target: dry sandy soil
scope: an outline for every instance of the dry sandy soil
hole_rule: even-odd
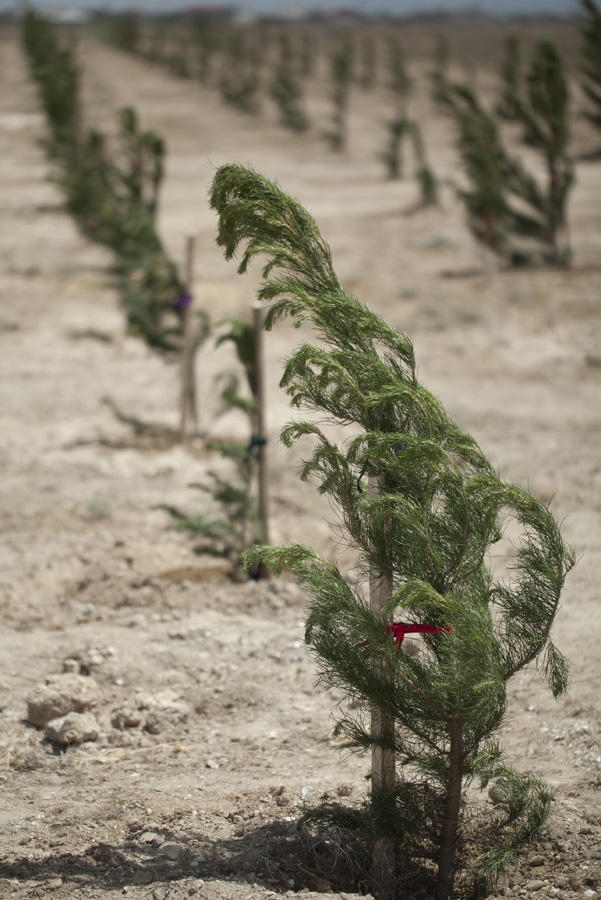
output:
[[[263,898],[273,895],[357,896],[356,867],[345,848],[298,838],[294,824],[304,807],[324,797],[360,802],[368,761],[341,758],[331,737],[330,711],[336,698],[314,688],[314,665],[302,643],[305,599],[291,579],[233,584],[212,560],[194,555],[192,541],[173,529],[158,503],[197,507],[201,496],[188,488],[215,461],[198,440],[185,450],[168,437],[176,422],[177,370],[124,333],[123,317],[108,278],[108,256],[82,239],[65,213],[42,146],[45,122],[15,36],[5,33],[0,46],[0,173],[2,188],[0,339],[0,463],[1,467],[0,644],[0,896],[5,897],[103,898],[119,893],[138,898]],[[548,832],[501,884],[494,896],[580,898],[601,894],[601,738],[600,679],[601,461],[601,166],[579,162],[571,206],[572,270],[500,273],[472,242],[450,188],[443,191],[441,208],[404,216],[417,194],[412,181],[386,182],[378,158],[389,101],[354,92],[349,150],[335,157],[314,132],[299,140],[279,128],[272,108],[251,120],[223,106],[215,94],[90,41],[81,48],[88,122],[112,128],[116,108],[134,103],[144,124],[166,136],[170,150],[159,225],[172,255],[181,260],[186,234],[198,235],[196,297],[214,316],[245,315],[258,275],[239,278],[215,245],[215,221],[206,193],[216,165],[234,160],[254,165],[304,202],[322,227],[343,284],[415,340],[421,380],[443,399],[454,418],[477,437],[504,477],[549,500],[578,556],[553,633],[571,663],[571,689],[559,703],[552,700],[533,671],[515,678],[502,742],[512,765],[545,777],[555,796]],[[297,455],[278,446],[277,433],[290,414],[278,384],[282,361],[299,337],[284,323],[267,340],[273,541],[310,541],[320,552],[353,562],[333,539],[328,506],[296,479]],[[96,738],[58,752],[28,720],[28,700],[39,684],[64,673],[81,676],[95,696]],[[232,360],[208,347],[198,362],[203,428],[210,433],[235,434],[241,423],[215,417],[212,378]],[[422,96],[417,102],[433,166],[443,177],[457,171],[451,131]],[[104,397],[146,422],[158,422],[164,429],[139,438],[102,403]],[[315,95],[311,111],[324,116],[325,102]],[[591,137],[577,132],[580,150]]]

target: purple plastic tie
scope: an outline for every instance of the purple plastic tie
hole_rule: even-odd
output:
[[[191,304],[192,300],[190,293],[184,292],[176,298],[173,304],[175,308],[179,310],[183,310],[187,308]]]

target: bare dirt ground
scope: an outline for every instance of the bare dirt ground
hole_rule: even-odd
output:
[[[359,802],[365,790],[366,759],[341,759],[331,736],[330,710],[336,698],[314,689],[314,666],[302,643],[305,597],[291,580],[234,584],[153,506],[166,502],[194,509],[201,496],[188,488],[214,461],[199,440],[186,450],[160,435],[142,440],[115,418],[103,397],[142,420],[176,426],[177,370],[124,334],[122,313],[108,281],[106,254],[84,242],[65,213],[41,144],[46,126],[15,35],[5,34],[0,45],[0,165],[2,193],[0,336],[0,616],[0,897],[104,898],[119,893],[138,898],[263,898],[277,894],[355,897],[357,866],[346,850],[298,838],[294,825],[303,808],[325,796]],[[515,679],[503,741],[510,763],[547,779],[555,798],[547,835],[501,883],[494,896],[580,898],[601,894],[601,710],[599,705],[601,616],[598,577],[601,566],[601,166],[579,163],[571,206],[572,270],[500,273],[472,242],[451,191],[444,189],[441,208],[405,216],[418,191],[412,181],[386,182],[378,159],[388,102],[356,91],[352,100],[349,151],[339,157],[330,153],[314,132],[299,140],[278,127],[273,109],[252,120],[224,107],[215,94],[87,40],[81,48],[88,122],[111,128],[115,109],[131,102],[145,125],[166,136],[170,152],[161,213],[161,230],[173,256],[182,259],[185,235],[198,235],[196,296],[215,318],[246,314],[258,273],[241,280],[215,247],[215,220],[206,195],[216,165],[233,160],[253,165],[303,201],[319,222],[344,285],[414,339],[423,382],[442,398],[452,415],[477,438],[505,477],[549,500],[580,560],[568,581],[554,636],[571,663],[571,691],[559,702],[552,701],[533,672]],[[296,479],[297,455],[277,445],[277,433],[290,414],[278,385],[281,363],[299,336],[283,323],[267,340],[274,542],[301,540],[350,564],[328,526],[332,511]],[[59,753],[27,719],[28,701],[39,684],[65,674],[83,679],[93,701],[90,740]],[[429,108],[424,92],[417,102],[434,170],[448,176],[457,170],[450,126]],[[239,422],[215,419],[212,378],[232,361],[208,347],[199,362],[203,427],[211,433],[235,433]],[[314,96],[312,110],[324,116],[325,100]]]

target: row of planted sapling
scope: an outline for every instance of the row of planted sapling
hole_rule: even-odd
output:
[[[166,252],[155,226],[166,151],[162,139],[153,132],[141,131],[135,110],[129,107],[119,110],[117,134],[110,136],[92,128],[84,129],[79,93],[79,76],[74,46],[63,44],[55,28],[33,11],[23,18],[23,39],[52,129],[49,149],[59,168],[58,181],[64,192],[67,206],[85,237],[109,248],[114,254],[113,269],[129,331],[181,369],[179,438],[184,441],[198,430],[195,360],[199,349],[209,336],[211,327],[208,314],[193,303],[194,237],[187,238],[183,276]],[[240,572],[239,554],[255,540],[268,541],[266,463],[260,346],[263,331],[256,325],[257,310],[254,324],[228,319],[217,331],[216,346],[233,341],[241,370],[245,373],[246,392],[239,389],[239,379],[233,371],[220,375],[222,407],[217,414],[234,409],[243,410],[248,422],[248,442],[208,441],[208,448],[216,451],[230,463],[231,471],[222,476],[210,471],[204,490],[212,495],[214,512],[192,517],[166,505],[181,526],[202,538],[196,549],[230,558],[234,573]],[[108,399],[117,417],[138,431],[148,430],[148,424],[122,412]]]
[[[113,272],[130,332],[142,338],[149,346],[171,359],[181,359],[187,289],[175,263],[168,255],[156,227],[159,194],[164,171],[165,146],[161,137],[154,132],[141,130],[135,109],[128,106],[117,113],[117,134],[110,135],[85,126],[81,108],[79,70],[74,46],[62,40],[56,28],[33,10],[23,16],[22,35],[50,125],[52,137],[49,149],[58,164],[57,180],[65,195],[67,207],[85,237],[110,249],[113,255]],[[197,315],[191,342],[198,347],[208,334],[208,321],[204,315]],[[190,390],[183,398],[192,416],[197,416],[193,394]],[[193,367],[194,353],[189,353],[188,364]],[[188,384],[194,384],[194,377],[187,377]]]
[[[179,529],[193,535],[195,552],[223,558],[229,561],[233,578],[238,579],[244,572],[241,562],[241,554],[254,543],[269,543],[269,500],[267,466],[267,442],[265,422],[264,367],[262,355],[263,337],[262,327],[263,313],[260,305],[254,305],[252,322],[235,319],[223,320],[216,342],[217,347],[231,342],[243,376],[242,380],[236,371],[223,371],[217,379],[221,403],[218,415],[234,411],[242,414],[247,422],[248,442],[211,438],[206,447],[218,453],[225,468],[208,470],[208,480],[189,485],[206,496],[210,494],[212,502],[209,508],[201,502],[199,512],[186,510],[168,503],[158,506],[170,514]],[[267,568],[260,563],[249,569],[251,577],[257,579],[268,575]]]
[[[594,0],[580,0],[585,22],[581,30],[581,53],[577,73],[584,98],[583,108],[574,110],[571,98],[570,79],[560,53],[553,42],[546,40],[537,44],[528,68],[524,68],[519,39],[513,35],[508,36],[500,72],[500,89],[493,110],[487,110],[475,91],[462,84],[452,83],[448,73],[448,57],[444,45],[440,47],[432,82],[434,102],[455,122],[458,147],[467,183],[457,190],[465,206],[468,224],[474,236],[506,265],[521,265],[532,262],[564,266],[569,264],[572,255],[568,227],[568,199],[575,180],[575,170],[571,144],[572,123],[575,115],[582,115],[597,131],[601,131],[601,11]],[[531,167],[525,160],[525,154],[509,148],[502,132],[502,122],[509,122],[519,128],[519,143],[537,157]],[[598,143],[580,159],[597,159],[601,152]]]
[[[581,85],[587,101],[583,113],[596,132],[601,133],[601,9],[594,0],[581,0],[582,6],[586,16],[585,24],[582,33],[583,44],[581,70]],[[587,154],[590,159],[598,159],[601,155],[601,134],[596,139],[600,142]]]
[[[286,446],[308,438],[314,445],[300,472],[330,498],[357,563],[348,574],[307,546],[269,547],[266,524],[255,528],[264,500],[252,503],[251,477],[265,453],[257,331],[235,320],[226,324],[219,341],[234,344],[248,384],[244,394],[234,378],[223,380],[223,404],[245,412],[251,428],[248,446],[218,448],[236,465],[240,485],[214,472],[212,490],[232,527],[250,526],[234,536],[235,552],[249,544],[244,563],[254,571],[290,569],[305,586],[310,597],[305,636],[323,685],[343,690],[345,699],[337,708],[336,734],[351,748],[371,753],[371,789],[362,807],[323,806],[307,813],[300,828],[320,830],[336,825],[341,840],[352,833],[368,851],[369,871],[362,874],[379,900],[425,895],[441,900],[483,894],[526,843],[539,834],[549,813],[551,794],[534,773],[519,774],[505,759],[498,738],[506,719],[508,683],[534,662],[556,697],[567,689],[567,664],[550,636],[564,582],[574,560],[548,507],[525,490],[502,481],[474,439],[453,422],[441,404],[418,380],[411,338],[389,326],[340,286],[329,249],[307,211],[265,178],[236,164],[218,170],[210,199],[219,216],[218,241],[229,259],[242,248],[241,273],[256,254],[267,258],[258,300],[268,304],[265,327],[288,317],[296,327],[309,321],[321,342],[301,344],[286,362],[281,381],[293,407],[320,416],[289,423],[281,434]],[[154,224],[164,149],[156,137],[140,131],[134,111],[121,112],[117,152],[100,133],[83,130],[75,77],[65,78],[61,95],[61,58],[71,76],[77,71],[71,49],[54,42],[33,12],[24,19],[24,36],[53,127],[52,150],[62,167],[61,182],[82,230],[115,250],[127,289],[126,312],[143,309],[136,326],[153,347],[180,346],[190,309],[189,289],[162,248]],[[552,47],[541,45],[528,84],[530,125],[543,142],[558,125],[550,110],[564,94],[561,70]],[[441,79],[440,99],[478,151],[491,121],[472,94]],[[230,553],[232,538],[217,521],[195,520],[173,510],[182,523]],[[509,575],[491,566],[491,550],[508,528],[519,534]],[[483,789],[495,782],[495,807],[465,796],[469,784]],[[340,443],[329,430],[328,423],[349,426],[350,438]],[[475,222],[484,209],[477,194],[468,205]],[[514,165],[511,184],[529,185],[528,178]],[[128,252],[117,255],[115,229]],[[500,144],[487,142],[497,164]],[[558,138],[556,166],[565,147]]]
[[[494,253],[504,266],[537,263],[567,265],[571,257],[567,225],[567,203],[574,176],[570,147],[571,108],[568,76],[558,50],[549,40],[538,43],[527,71],[521,66],[518,39],[510,35],[500,73],[500,86],[495,103],[489,110],[474,88],[451,76],[448,43],[438,40],[431,77],[431,95],[436,108],[454,121],[464,177],[451,183],[465,207],[468,225],[477,241]],[[259,113],[262,95],[268,94],[276,106],[281,125],[300,134],[315,131],[304,93],[307,78],[319,70],[318,82],[330,100],[331,123],[318,131],[333,150],[342,151],[348,146],[348,114],[350,93],[358,87],[371,90],[376,83],[387,91],[392,113],[384,124],[387,133],[380,156],[390,179],[402,178],[407,169],[406,156],[412,159],[411,173],[419,187],[419,198],[407,213],[439,202],[440,181],[429,162],[419,120],[412,111],[415,77],[410,73],[399,34],[369,34],[361,40],[354,32],[327,34],[316,29],[311,32],[313,55],[308,54],[307,30],[224,27],[212,28],[200,17],[187,28],[185,19],[172,26],[171,41],[176,39],[180,55],[189,60],[196,44],[196,65],[186,63],[187,75],[218,86],[225,100],[246,112]],[[588,104],[585,114],[594,126],[600,122],[601,82],[598,61],[601,56],[601,15],[593,0],[581,0],[587,17],[583,31],[581,78]],[[538,162],[527,166],[520,150],[509,149],[502,125],[506,121],[520,122],[523,141],[537,151],[545,171],[541,178]],[[315,64],[316,47],[321,43],[321,59]]]
[[[162,353],[182,360],[180,434],[186,436],[189,418],[196,422],[194,362],[196,351],[208,334],[208,319],[201,311],[192,316],[190,289],[192,278],[190,264],[183,280],[164,251],[155,225],[165,146],[156,134],[140,131],[135,111],[126,108],[119,115],[119,134],[111,147],[105,134],[83,129],[78,94],[78,77],[73,48],[60,44],[53,29],[34,13],[24,19],[24,35],[53,129],[53,152],[65,164],[62,179],[70,209],[85,235],[112,248],[129,327]],[[499,116],[511,116],[523,124],[525,140],[539,151],[547,166],[547,186],[542,188],[521,162],[508,155],[501,141],[497,124],[470,90],[449,80],[446,47],[439,44],[431,91],[437,104],[455,119],[468,186],[458,186],[458,194],[465,203],[470,227],[477,239],[511,265],[537,258],[547,263],[566,264],[569,259],[566,231],[566,202],[572,179],[572,165],[567,151],[569,128],[567,83],[559,54],[550,42],[542,42],[525,78],[518,68],[515,45],[509,45]],[[256,462],[265,456],[251,438],[246,452],[245,445],[217,448],[235,464],[235,476],[227,486],[213,474],[213,495],[227,515],[208,522],[172,509],[180,524],[214,542],[217,550],[236,558],[249,539],[267,531],[266,515],[259,516],[255,484]],[[425,160],[419,128],[408,112],[412,85],[400,44],[388,41],[390,88],[396,100],[398,114],[392,124],[400,125],[400,134],[411,136],[425,203],[436,199],[436,182]],[[343,115],[351,82],[352,50],[348,42],[332,60],[336,100],[340,110],[331,139],[334,144],[345,140]],[[290,73],[291,52],[287,37],[280,35],[280,65]],[[226,541],[223,525],[234,518],[240,525]],[[596,33],[591,25],[589,43]]]
[[[567,202],[574,179],[574,165],[570,151],[570,98],[568,82],[561,58],[554,44],[544,41],[539,43],[526,77],[517,81],[519,92],[514,95],[512,115],[523,128],[524,140],[539,156],[543,177],[537,176],[518,155],[507,150],[494,115],[486,111],[475,94],[463,85],[453,85],[443,81],[438,86],[439,102],[456,124],[459,149],[468,183],[457,190],[466,208],[468,225],[475,237],[506,264],[520,265],[534,261],[552,265],[568,265],[571,257],[567,221]],[[505,95],[502,101],[507,105],[509,98]]]
[[[410,108],[413,81],[408,71],[406,59],[401,42],[391,38],[388,47],[390,77],[389,86],[393,99],[394,113],[387,123],[388,139],[381,157],[386,167],[389,178],[395,180],[404,176],[404,149],[408,142],[413,156],[414,174],[420,189],[420,199],[410,211],[415,211],[438,203],[439,195],[438,181],[428,161],[419,121],[411,115]]]
[[[378,61],[383,70],[378,80],[391,97],[392,120],[384,125],[389,137],[382,155],[388,176],[400,177],[400,140],[407,132],[416,158],[416,172],[424,205],[435,201],[435,181],[427,162],[418,123],[398,111],[398,96],[409,84],[402,71],[405,65],[401,46],[396,38],[340,32],[328,33],[318,29],[210,26],[199,16],[146,25],[131,12],[115,17],[108,33],[115,45],[155,63],[162,63],[172,74],[198,80],[204,85],[216,88],[225,102],[248,114],[260,114],[266,97],[273,101],[281,126],[297,133],[315,132],[336,152],[344,151],[348,144],[348,113],[351,90],[372,90],[377,84]],[[308,78],[313,82],[312,89],[328,97],[330,114],[327,125],[317,124],[310,113],[306,95]],[[319,47],[324,58],[318,66]]]
[[[247,566],[267,565],[275,574],[288,568],[300,579],[310,597],[305,636],[322,684],[345,694],[336,711],[336,734],[352,749],[371,753],[371,789],[362,807],[324,806],[307,812],[299,828],[324,831],[337,826],[337,857],[345,859],[345,841],[368,850],[369,867],[356,878],[380,900],[429,896],[438,900],[482,896],[523,847],[541,832],[550,810],[551,795],[535,773],[519,773],[504,757],[498,738],[507,718],[507,687],[513,677],[534,663],[556,698],[567,689],[567,664],[550,636],[565,578],[575,561],[548,507],[525,490],[502,480],[475,440],[453,422],[441,404],[418,380],[411,338],[388,325],[339,285],[329,249],[307,210],[262,176],[237,164],[218,170],[210,198],[219,215],[218,241],[228,258],[241,251],[240,273],[257,254],[266,260],[259,297],[267,306],[265,328],[285,319],[313,325],[320,343],[303,343],[285,363],[281,383],[295,409],[309,410],[312,419],[290,422],[280,434],[285,446],[309,439],[314,446],[299,471],[302,479],[315,482],[337,512],[336,527],[355,551],[356,567],[347,574],[307,545],[255,546],[243,555]],[[491,551],[509,527],[516,539],[509,573],[493,568]],[[341,442],[334,437],[327,424],[349,426],[349,438]],[[495,806],[477,798],[493,782]],[[468,805],[467,786],[476,786]]]

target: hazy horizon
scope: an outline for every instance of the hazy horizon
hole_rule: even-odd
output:
[[[295,10],[312,10],[325,11],[345,8],[372,14],[380,13],[402,15],[420,13],[439,13],[467,11],[501,15],[572,15],[578,13],[581,7],[578,0],[530,0],[526,3],[515,0],[371,0],[365,3],[358,0],[297,0],[293,3],[280,0],[241,0],[219,3],[187,2],[183,0],[110,0],[106,2],[94,0],[36,0],[26,5],[41,9],[72,9],[85,10],[100,9],[114,11],[130,9],[152,12],[173,12],[193,7],[200,8],[209,5],[231,6],[254,13],[271,13]],[[0,0],[0,11],[17,10],[22,5],[19,1]]]

